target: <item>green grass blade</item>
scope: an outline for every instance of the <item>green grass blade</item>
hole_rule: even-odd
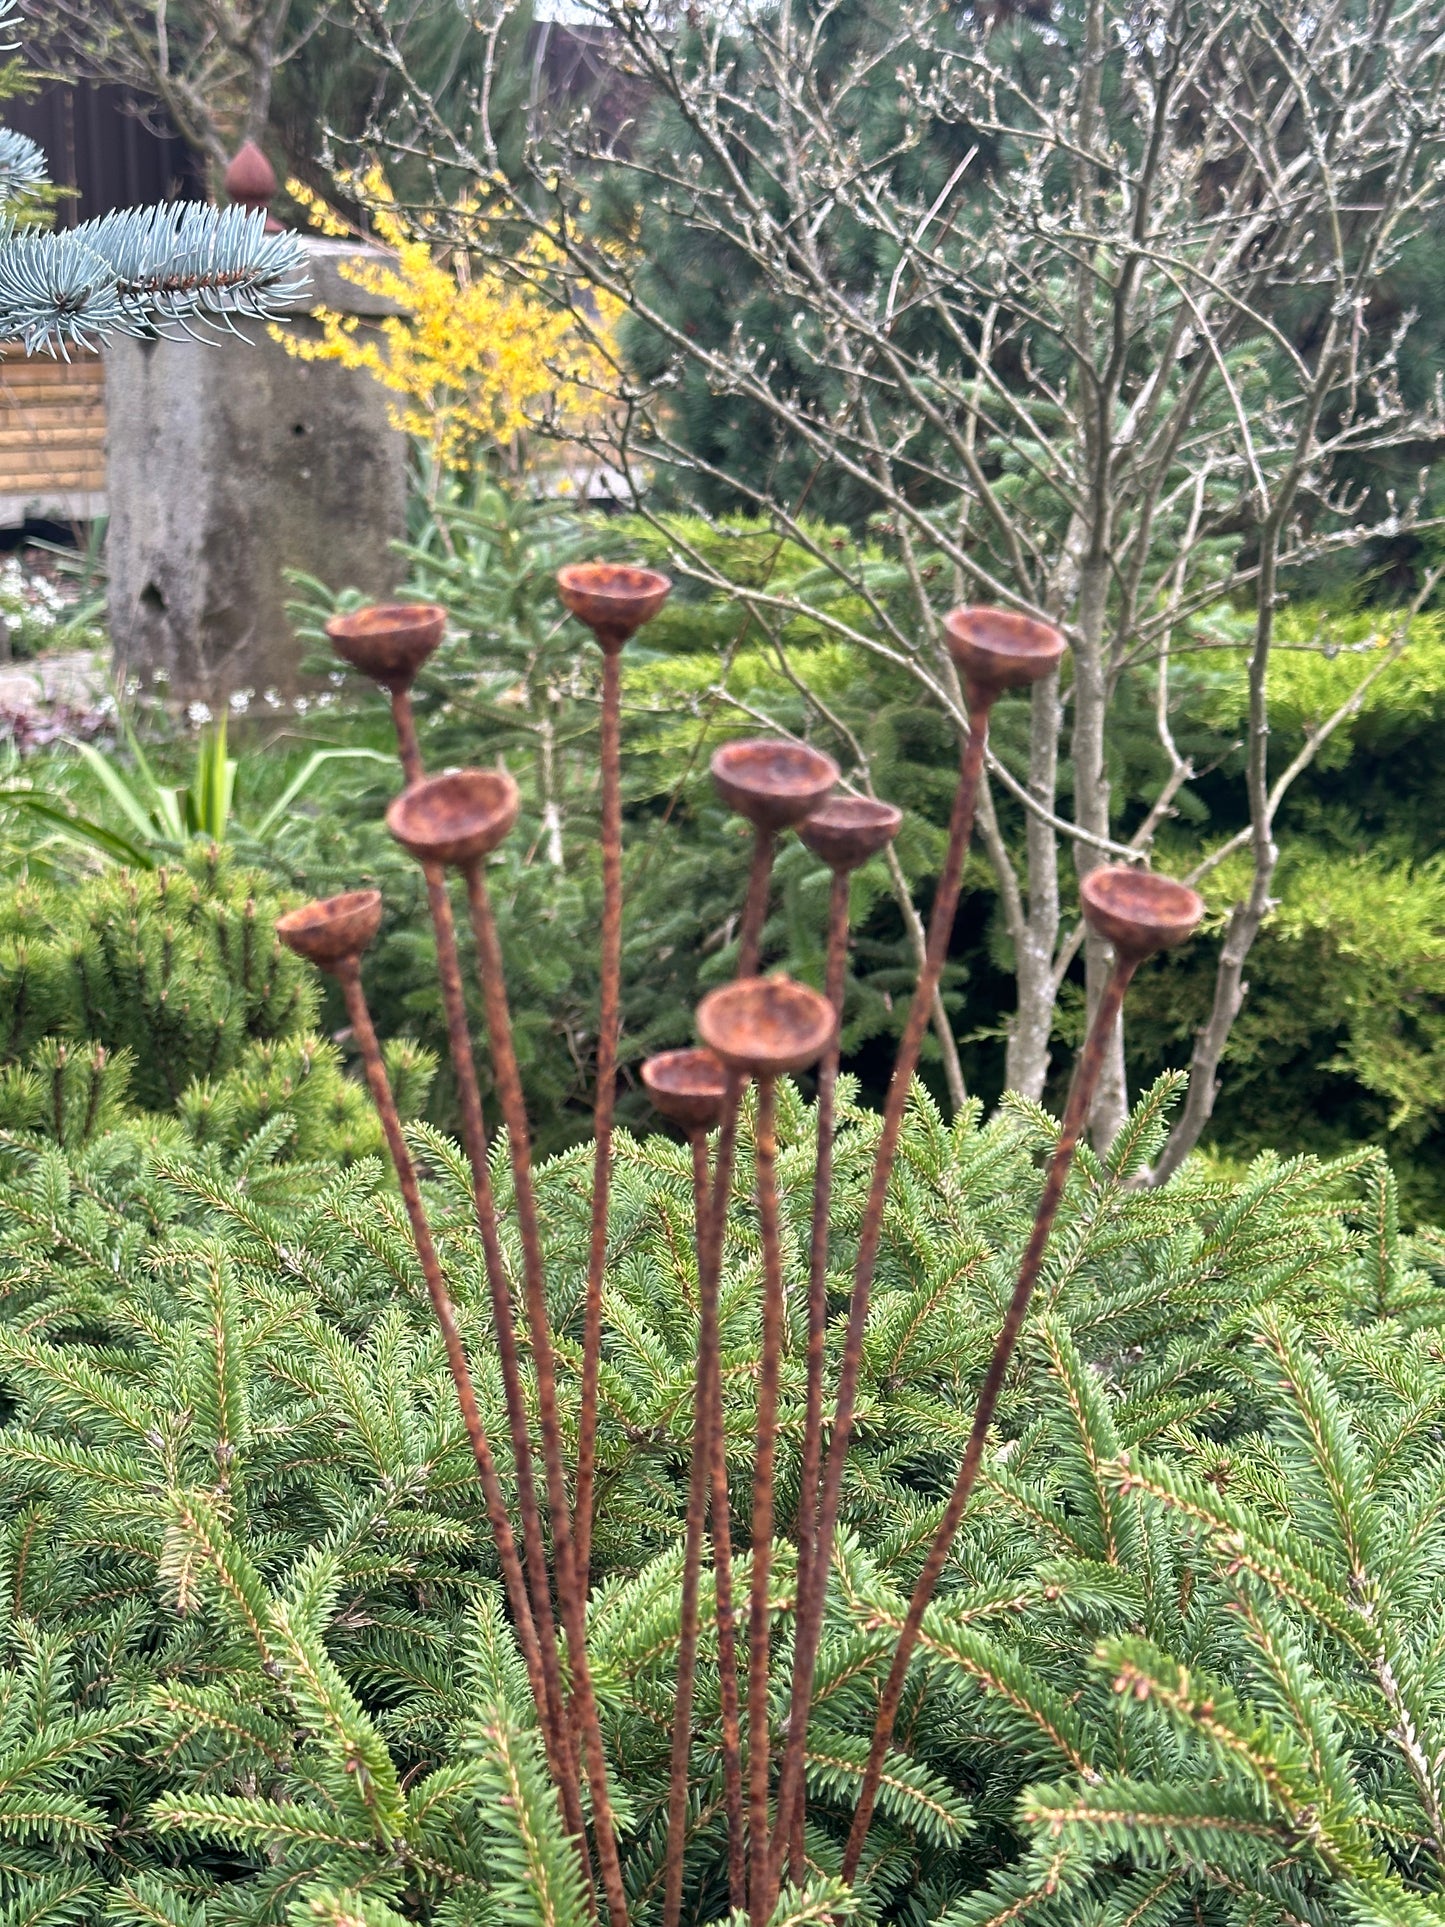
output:
[[[292,805],[306,790],[319,770],[330,761],[372,761],[390,765],[394,759],[378,751],[364,748],[328,748],[314,752],[278,798],[251,829],[251,834],[257,838],[264,838],[281,822]]]

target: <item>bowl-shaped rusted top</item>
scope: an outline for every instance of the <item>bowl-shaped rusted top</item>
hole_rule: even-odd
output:
[[[395,691],[409,688],[422,665],[440,644],[445,626],[445,612],[439,605],[395,603],[369,606],[330,619],[325,630],[336,654],[374,680]]]
[[[833,1041],[837,1021],[831,1003],[823,995],[782,975],[741,979],[709,993],[697,1008],[696,1025],[703,1042],[732,1070],[763,1076],[785,1074],[812,1066]]]
[[[1010,611],[984,606],[965,606],[950,611],[943,620],[948,648],[966,681],[985,694],[1024,687],[1040,680],[1056,670],[1067,647],[1062,633],[1053,626]]]
[[[472,862],[494,850],[516,824],[520,795],[515,781],[503,771],[470,769],[439,775],[418,783],[393,800],[386,813],[387,826],[392,835],[416,858],[452,866]]]
[[[710,766],[715,785],[726,804],[760,828],[776,832],[801,822],[817,809],[838,781],[839,771],[831,758],[805,745],[773,739],[746,739],[723,744],[713,755]]]
[[[1121,955],[1138,958],[1181,944],[1193,934],[1204,915],[1203,899],[1191,888],[1168,877],[1126,866],[1102,866],[1088,873],[1079,886],[1084,917],[1091,928],[1110,942]]]
[[[896,834],[902,822],[902,811],[896,807],[870,798],[836,795],[829,797],[799,825],[798,834],[808,848],[835,871],[852,871],[884,848]]]
[[[602,648],[617,648],[659,612],[672,587],[671,579],[659,572],[639,567],[606,563],[594,563],[565,566],[556,577],[561,600],[573,615],[593,630]]]
[[[700,1048],[668,1051],[649,1058],[642,1064],[641,1075],[655,1109],[663,1116],[688,1131],[709,1129],[719,1121],[726,1094],[727,1074],[724,1065],[712,1050]]]
[[[341,964],[359,957],[374,940],[382,919],[382,897],[377,889],[364,889],[310,902],[281,916],[275,924],[277,935],[286,946],[321,969],[334,972]]]

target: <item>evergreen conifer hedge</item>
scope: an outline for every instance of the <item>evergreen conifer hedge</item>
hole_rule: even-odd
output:
[[[945,1123],[918,1094],[887,1214],[809,1763],[811,1888],[781,1903],[789,1923],[833,1913],[960,1927],[1439,1921],[1445,1716],[1438,1629],[1445,1577],[1441,1241],[1400,1235],[1393,1181],[1376,1153],[1332,1163],[1262,1157],[1237,1184],[1187,1174],[1159,1192],[1130,1184],[1157,1145],[1175,1081],[1160,1081],[1104,1164],[1082,1150],[983,1483],[926,1626],[861,1887],[850,1897],[832,1879],[894,1626],[954,1468],[1055,1126],[1032,1106]],[[0,1919],[9,1927],[111,1922],[180,1927],[275,1921],[582,1924],[582,1900],[545,1781],[524,1678],[505,1623],[482,1502],[401,1210],[377,1162],[288,1161],[289,1116],[230,1144],[195,1133],[180,1115],[123,1117],[70,1148],[29,1127],[0,1136],[0,1547]],[[658,1907],[696,1305],[686,1149],[653,1136],[619,1142],[594,1598],[589,1631],[635,1920]],[[410,1126],[492,1436],[506,1438],[465,1164],[448,1139]],[[730,1470],[746,1487],[757,1357],[758,1227],[740,1204],[730,1228],[722,1295]],[[686,1917],[726,1917],[726,1855],[716,1757],[716,1647],[705,1626]],[[588,1152],[578,1148],[539,1171],[559,1343],[576,1344],[586,1260]],[[844,1080],[833,1265],[844,1281],[878,1121]],[[785,1230],[801,1277],[811,1189],[811,1117],[788,1091],[781,1115]],[[801,1427],[804,1306],[794,1300],[783,1392],[781,1519],[786,1532]],[[793,1566],[784,1546],[776,1568],[775,1681],[785,1705]],[[507,1237],[510,1182],[500,1155],[493,1174]],[[736,1196],[751,1195],[746,1141]]]

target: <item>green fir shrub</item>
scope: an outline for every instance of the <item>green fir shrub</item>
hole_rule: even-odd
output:
[[[1376,1153],[1333,1163],[1263,1156],[1235,1183],[1187,1174],[1159,1192],[1136,1188],[1178,1081],[1160,1082],[1104,1163],[1082,1150],[981,1485],[928,1618],[860,1887],[849,1897],[833,1879],[893,1631],[953,1473],[1056,1127],[1032,1106],[944,1123],[919,1089],[889,1200],[809,1754],[811,1888],[786,1900],[780,1921],[832,1912],[946,1927],[1436,1923],[1445,1720],[1436,1658],[1445,1544],[1437,1439],[1445,1418],[1440,1241],[1401,1236],[1394,1183]],[[0,1139],[0,1481],[6,1674],[0,1692],[0,1903],[7,1923],[567,1923],[586,1919],[574,1864],[548,1796],[526,1685],[504,1620],[482,1500],[399,1204],[369,1158],[343,1170],[280,1160],[287,1124],[279,1115],[236,1149],[125,1123],[78,1148]],[[589,1629],[634,1920],[658,1911],[696,1307],[688,1157],[667,1138],[617,1143],[596,1569]],[[492,1437],[506,1436],[465,1165],[446,1138],[410,1127]],[[743,1203],[732,1214],[722,1295],[729,1468],[743,1538],[759,1337],[758,1227]],[[714,1627],[704,1623],[685,1919],[727,1917]],[[537,1173],[562,1358],[575,1352],[586,1254],[588,1158],[579,1148]],[[878,1124],[844,1080],[832,1284],[840,1306]],[[780,1174],[791,1277],[802,1276],[812,1178],[811,1113],[783,1090]],[[790,1532],[802,1414],[803,1305],[793,1296],[783,1389],[780,1523]],[[785,1705],[794,1564],[781,1543],[775,1597],[774,1688]],[[505,1157],[494,1169],[509,1263],[518,1263]],[[575,1427],[574,1375],[563,1372],[565,1428]],[[735,1196],[750,1196],[747,1129]]]
[[[133,1098],[148,1109],[171,1109],[194,1078],[220,1076],[235,1066],[247,1044],[302,1034],[315,1023],[316,999],[304,968],[274,937],[277,902],[260,898],[257,878],[232,868],[213,850],[193,860],[148,873],[114,868],[74,888],[21,884],[0,900],[0,1057],[23,1062],[45,1037],[85,1038],[131,1055]]]
[[[75,887],[26,881],[0,897],[0,1125],[76,1148],[137,1109],[176,1121],[194,1144],[235,1148],[273,1118],[284,1119],[287,1157],[345,1161],[379,1152],[382,1134],[361,1086],[348,1075],[339,1046],[316,1034],[318,1000],[314,977],[275,937],[274,920],[284,906],[263,878],[234,867],[212,848],[183,863],[150,871],[110,870]],[[424,1109],[435,1062],[426,1051],[401,1038],[388,1045],[388,1059],[404,1116]]]

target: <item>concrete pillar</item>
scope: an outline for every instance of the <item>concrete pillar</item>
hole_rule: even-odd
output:
[[[174,697],[217,705],[238,689],[297,694],[303,649],[285,620],[286,569],[304,570],[331,585],[382,598],[395,588],[402,566],[388,545],[405,533],[407,439],[388,423],[386,393],[373,377],[329,362],[302,362],[270,339],[263,324],[243,323],[244,339],[121,341],[106,351],[109,614],[118,673],[167,684]],[[319,324],[304,317],[318,305],[375,319],[389,308],[340,275],[340,263],[365,252],[350,242],[307,241],[312,286],[289,328],[319,336]]]

